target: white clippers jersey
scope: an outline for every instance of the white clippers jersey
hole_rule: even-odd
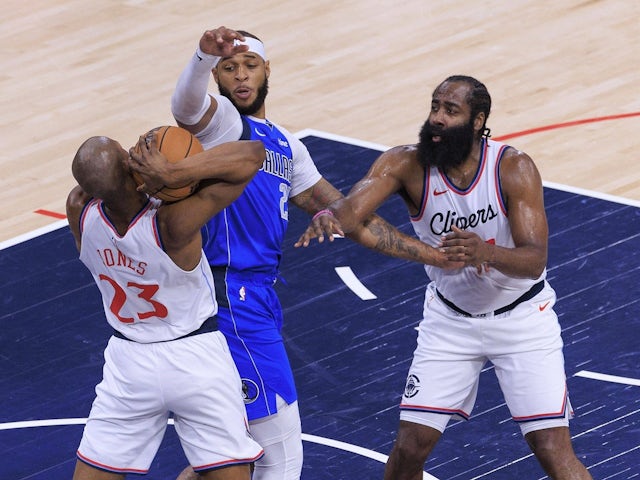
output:
[[[467,189],[461,190],[453,185],[443,173],[433,166],[425,174],[425,183],[420,213],[411,219],[415,232],[422,241],[436,248],[443,234],[451,233],[451,225],[476,233],[487,242],[511,249],[514,245],[508,220],[508,214],[502,198],[499,179],[499,167],[502,156],[508,146],[491,140],[483,140],[481,157],[479,167],[475,177]],[[546,277],[546,269],[538,279],[527,279],[510,277],[493,268],[479,275],[475,267],[466,267],[461,270],[445,270],[428,265],[424,266],[428,276],[436,285],[441,294],[460,308],[472,314],[480,314],[492,311],[510,304],[527,291],[532,285]]]
[[[217,312],[212,274],[203,252],[199,265],[190,272],[180,269],[163,250],[157,229],[156,216],[159,202],[149,201],[132,221],[125,235],[120,236],[104,212],[102,201],[93,199],[85,206],[80,220],[81,242],[80,260],[84,263],[92,274],[101,293],[106,317],[110,325],[131,340],[142,343],[147,343],[172,340],[197,330],[206,319]]]

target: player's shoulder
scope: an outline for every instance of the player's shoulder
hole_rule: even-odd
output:
[[[399,145],[391,147],[382,153],[385,155],[404,156],[415,156],[417,149],[417,144],[406,144],[404,145]]]
[[[67,209],[80,210],[93,198],[88,194],[77,184],[70,192],[67,199]]]
[[[77,249],[80,250],[81,245],[80,222],[80,218],[83,210],[90,201],[94,198],[89,195],[77,184],[70,192],[67,198],[66,207],[67,218],[71,232],[75,240]]]
[[[377,161],[380,163],[391,163],[395,164],[414,163],[417,158],[417,145],[413,144],[407,144],[405,145],[400,145],[392,147],[385,151],[379,156]]]
[[[265,120],[266,123],[271,125],[283,136],[292,152],[294,161],[301,160],[307,157],[311,157],[306,146],[297,136],[292,133],[285,127],[280,124],[273,122],[269,120]]]
[[[504,152],[500,164],[500,181],[503,189],[508,195],[514,188],[516,192],[524,186],[533,187],[538,187],[541,183],[540,173],[533,159],[525,152],[514,147],[508,147]]]
[[[535,167],[533,159],[525,152],[515,147],[507,145],[502,156],[501,163],[502,168],[507,167],[517,168],[530,167]]]
[[[299,142],[301,141],[294,135],[285,127],[281,124],[274,122],[269,119],[264,119],[264,123],[271,126],[274,130],[285,136],[285,137],[290,143]]]

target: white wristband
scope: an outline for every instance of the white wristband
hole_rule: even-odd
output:
[[[196,55],[199,60],[203,62],[210,67],[209,70],[215,67],[221,59],[221,57],[206,53],[201,50],[198,44],[196,51]]]

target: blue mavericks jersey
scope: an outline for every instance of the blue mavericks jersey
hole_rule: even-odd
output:
[[[267,273],[277,273],[281,257],[281,246],[288,223],[288,202],[293,171],[292,149],[285,135],[275,126],[268,122],[260,123],[243,115],[243,129],[242,140],[254,139],[262,141],[266,151],[266,157],[263,165],[238,199],[210,220],[203,229],[204,250],[210,265],[218,267],[228,267],[232,270],[239,271],[248,270]]]

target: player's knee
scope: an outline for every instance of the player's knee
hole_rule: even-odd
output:
[[[526,434],[525,438],[532,451],[538,458],[549,459],[560,459],[573,456],[574,455],[568,428],[564,427],[558,427],[533,431]]]
[[[401,421],[393,451],[393,453],[399,462],[412,468],[421,468],[441,435],[441,432],[433,428],[411,422]]]
[[[182,471],[176,479],[177,480],[197,480],[201,477],[195,472],[194,472],[190,465]]]
[[[409,436],[398,437],[394,446],[394,452],[401,464],[410,465],[417,465],[421,466],[426,460],[428,453],[428,451],[415,437]]]

